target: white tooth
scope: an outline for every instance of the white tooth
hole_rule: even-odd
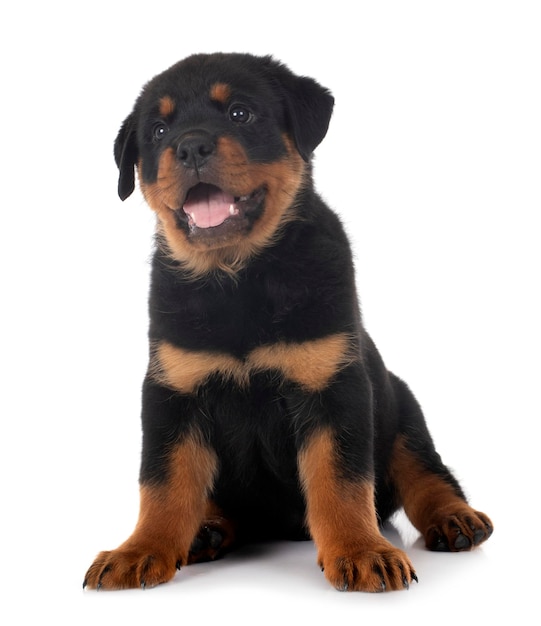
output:
[[[230,204],[229,210],[229,214],[232,216],[235,215],[236,211],[234,204]]]

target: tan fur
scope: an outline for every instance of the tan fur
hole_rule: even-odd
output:
[[[340,369],[354,361],[356,357],[351,348],[351,339],[345,332],[320,339],[308,341],[301,343],[280,343],[260,347],[251,352],[249,356],[249,362],[255,370],[263,371],[268,369],[280,371],[286,379],[296,382],[309,391],[317,391],[326,387],[328,383]]]
[[[170,96],[165,96],[160,99],[159,106],[159,110],[160,114],[163,118],[167,118],[169,116],[174,112],[175,108],[175,103]]]
[[[463,534],[470,540],[470,547],[475,546],[474,537],[476,531],[487,532],[483,539],[488,538],[493,526],[489,518],[483,513],[474,510],[457,494],[452,486],[436,475],[426,470],[406,446],[403,437],[398,437],[394,445],[390,465],[390,475],[397,488],[406,513],[413,525],[424,535],[427,545],[433,549],[437,537],[441,535],[445,536],[450,550],[455,551],[454,541],[459,534]]]
[[[100,554],[87,574],[85,582],[89,588],[98,588],[102,585],[108,588],[118,588],[144,586],[152,586],[166,581],[173,577],[178,566],[187,564],[189,549],[204,517],[207,504],[207,496],[211,489],[217,469],[216,455],[202,443],[197,435],[192,435],[169,453],[169,473],[167,482],[158,485],[142,484],[140,491],[140,512],[136,527],[132,535],[116,550]]]
[[[300,385],[308,391],[317,391],[324,388],[338,371],[356,358],[352,349],[351,338],[346,334],[341,333],[324,338],[300,343],[280,343],[258,347],[252,351],[242,360],[227,354],[199,351],[189,351],[161,341],[154,349],[150,372],[156,381],[184,393],[192,393],[212,375],[217,374],[242,386],[246,385],[252,373],[270,370],[276,370],[287,379]]]
[[[438,508],[450,504],[452,508],[467,506],[462,499],[458,497],[453,488],[431,472],[427,472],[407,449],[402,438],[400,436],[394,444],[391,465],[391,476],[399,491],[400,496],[409,519],[418,530],[424,532],[430,523],[430,518]]]
[[[382,582],[387,589],[399,589],[412,580],[413,569],[406,555],[387,541],[380,533],[376,515],[373,483],[368,480],[350,480],[340,474],[335,441],[331,429],[321,429],[314,434],[298,456],[299,471],[307,505],[307,522],[310,533],[318,549],[318,561],[329,581],[338,589],[348,590],[382,591]]]
[[[332,432],[328,430],[320,430],[314,434],[299,456],[299,470],[307,501],[307,518],[311,534],[320,548],[332,542],[344,545],[353,542],[358,543],[379,534],[375,509],[373,483],[365,481],[353,482],[340,479],[337,473],[338,464]]]
[[[227,380],[233,379],[239,384],[245,384],[246,375],[244,363],[232,356],[212,352],[192,351],[177,347],[162,341],[156,348],[151,364],[150,372],[154,379],[158,382],[183,393],[192,393],[213,374],[219,374]]]
[[[213,85],[210,90],[210,99],[225,104],[228,100],[231,94],[231,89],[229,85],[225,83],[218,82]]]
[[[295,218],[294,198],[304,182],[305,164],[289,139],[285,138],[287,153],[280,161],[268,164],[251,163],[240,145],[232,138],[220,137],[217,144],[217,155],[209,169],[214,184],[236,196],[247,195],[262,187],[266,189],[265,211],[248,234],[232,235],[225,240],[217,238],[211,242],[193,242],[176,224],[174,211],[180,209],[189,185],[183,180],[187,173],[178,163],[173,148],[166,149],[160,158],[157,180],[151,184],[144,183],[141,174],[141,162],[138,167],[141,190],[149,206],[156,212],[158,219],[158,239],[172,258],[182,264],[184,270],[196,278],[217,270],[221,270],[233,275],[246,264],[249,259],[278,238],[284,225]]]

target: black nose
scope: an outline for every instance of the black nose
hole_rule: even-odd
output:
[[[198,130],[186,134],[182,137],[177,148],[177,157],[182,164],[187,168],[199,170],[208,160],[214,152],[216,147],[216,143],[213,137],[205,131]]]

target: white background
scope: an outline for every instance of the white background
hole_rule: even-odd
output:
[[[0,18],[2,206],[0,210],[1,298],[1,505],[0,620],[6,624],[133,624],[300,623],[373,619],[420,625],[512,619],[521,610],[532,611],[539,557],[538,521],[539,467],[539,231],[541,143],[541,23],[538,2],[492,0],[332,2],[51,2],[3,2]],[[83,575],[98,550],[116,547],[132,530],[138,510],[139,420],[140,387],[146,364],[146,300],[153,217],[138,193],[122,204],[116,194],[117,171],[112,156],[113,139],[145,81],[187,54],[216,50],[272,53],[297,72],[313,76],[334,92],[337,107],[326,139],[316,152],[315,175],[319,191],[344,219],[354,248],[365,322],[389,366],[409,382],[421,402],[441,454],[462,481],[473,505],[492,516],[496,533],[481,550],[457,555],[428,553],[407,525],[385,531],[393,541],[406,545],[421,580],[408,591],[379,595],[338,593],[329,587],[315,564],[315,550],[310,543],[263,546],[216,563],[183,569],[172,583],[147,592],[98,593],[81,591]]]

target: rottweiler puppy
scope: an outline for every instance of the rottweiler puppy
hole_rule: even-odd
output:
[[[133,192],[136,179],[157,220],[149,302],[149,363],[142,394],[143,443],[140,476],[140,515],[132,535],[116,550],[100,553],[86,574],[83,586],[96,589],[147,588],[172,579],[177,569],[194,562],[215,559],[244,542],[311,538],[317,546],[319,564],[330,584],[340,590],[382,591],[407,588],[417,577],[408,556],[383,537],[378,524],[402,507],[431,550],[462,551],[476,547],[493,533],[490,518],[470,507],[460,486],[436,451],[418,403],[404,382],[388,371],[361,321],[349,242],[338,217],[314,191],[310,156],[327,133],[334,102],[331,93],[312,79],[296,75],[271,57],[221,53],[192,55],[149,81],[117,135],[114,152],[120,173],[118,191],[122,201]]]

